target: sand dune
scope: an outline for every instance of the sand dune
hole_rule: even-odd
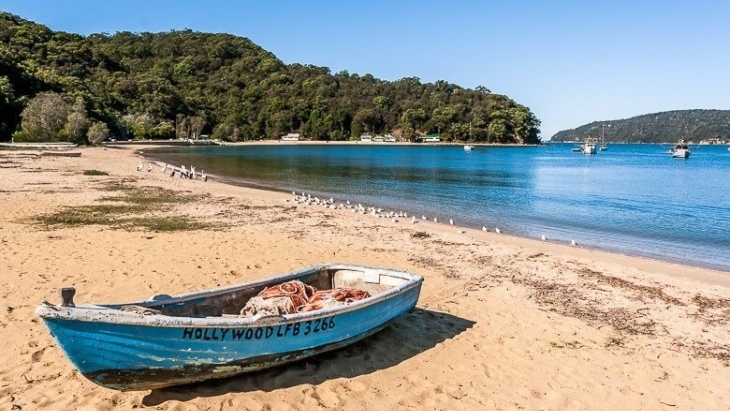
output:
[[[293,203],[291,194],[236,187],[217,182],[172,178],[159,168],[137,172],[138,156],[130,149],[82,148],[80,157],[36,156],[32,151],[0,151],[0,294],[4,306],[0,320],[0,410],[116,410],[140,408],[171,410],[658,410],[726,410],[730,401],[730,274],[471,230],[461,233],[449,225],[403,219],[397,222],[342,210]],[[33,310],[43,300],[57,301],[60,286],[75,286],[77,302],[122,302],[162,293],[175,294],[254,279],[328,261],[398,268],[426,277],[417,309],[379,334],[347,348],[287,366],[233,378],[156,391],[122,393],[95,386],[74,370]],[[178,201],[164,202],[142,211],[120,199],[134,190],[158,196],[174,192]],[[47,224],[52,216],[97,216],[97,224]],[[159,221],[185,223],[189,229],[169,232],[144,227]],[[130,207],[129,214],[110,208],[103,212],[102,206]],[[85,170],[105,171],[108,175],[84,175]]]

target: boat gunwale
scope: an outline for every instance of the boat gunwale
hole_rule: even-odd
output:
[[[357,311],[390,299],[420,285],[424,281],[422,276],[403,271],[347,264],[332,263],[308,267],[272,277],[211,289],[176,295],[169,298],[157,300],[152,299],[128,303],[101,305],[81,305],[74,307],[66,307],[45,302],[36,307],[36,313],[44,319],[68,321],[89,322],[123,325],[161,327],[204,327],[257,327],[300,322]],[[370,270],[405,280],[405,282],[367,299],[356,301],[344,306],[331,307],[313,311],[275,316],[268,315],[249,317],[193,317],[171,316],[160,314],[143,314],[127,311],[121,311],[115,306],[134,305],[145,307],[153,307],[158,305],[180,303],[201,298],[212,297],[247,288],[252,288],[273,284],[319,271],[334,269],[366,271]]]

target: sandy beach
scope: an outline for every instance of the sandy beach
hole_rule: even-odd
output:
[[[296,204],[291,194],[233,186],[218,182],[173,178],[159,167],[136,171],[141,159],[133,146],[73,149],[80,157],[41,155],[35,150],[0,150],[0,260],[2,305],[0,349],[0,410],[123,410],[143,408],[167,410],[730,410],[730,273],[703,269],[474,230],[460,230],[450,225],[404,219],[396,222],[342,210]],[[417,309],[377,335],[344,349],[285,366],[233,378],[155,391],[118,392],[94,385],[74,370],[34,311],[43,300],[58,302],[58,288],[74,286],[78,303],[106,303],[138,300],[160,293],[175,294],[238,283],[331,261],[406,270],[426,277]],[[168,199],[142,209],[122,198],[131,193]],[[181,224],[177,231],[156,229],[157,225]]]

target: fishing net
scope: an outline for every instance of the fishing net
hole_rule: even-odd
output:
[[[339,288],[323,290],[318,290],[297,280],[293,280],[274,286],[265,288],[257,296],[250,299],[241,311],[241,315],[245,317],[252,317],[258,315],[279,315],[313,311],[338,306],[347,305],[355,301],[361,300],[370,296],[369,292],[354,288]]]

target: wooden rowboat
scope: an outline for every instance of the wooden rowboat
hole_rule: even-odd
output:
[[[157,295],[147,300],[125,304],[74,305],[74,288],[61,289],[63,301],[60,305],[44,302],[36,310],[70,361],[88,379],[99,385],[122,391],[154,389],[216,378],[223,378],[279,365],[345,346],[375,333],[415,307],[424,278],[407,272],[343,264],[325,264],[291,272],[271,278],[220,288],[175,296]],[[260,295],[269,294],[283,284],[292,284],[300,281],[307,290],[318,290],[330,296],[342,289],[358,291],[363,296],[360,300],[337,302],[323,307],[301,306],[297,312],[272,314],[265,312],[246,317],[241,314]]]

